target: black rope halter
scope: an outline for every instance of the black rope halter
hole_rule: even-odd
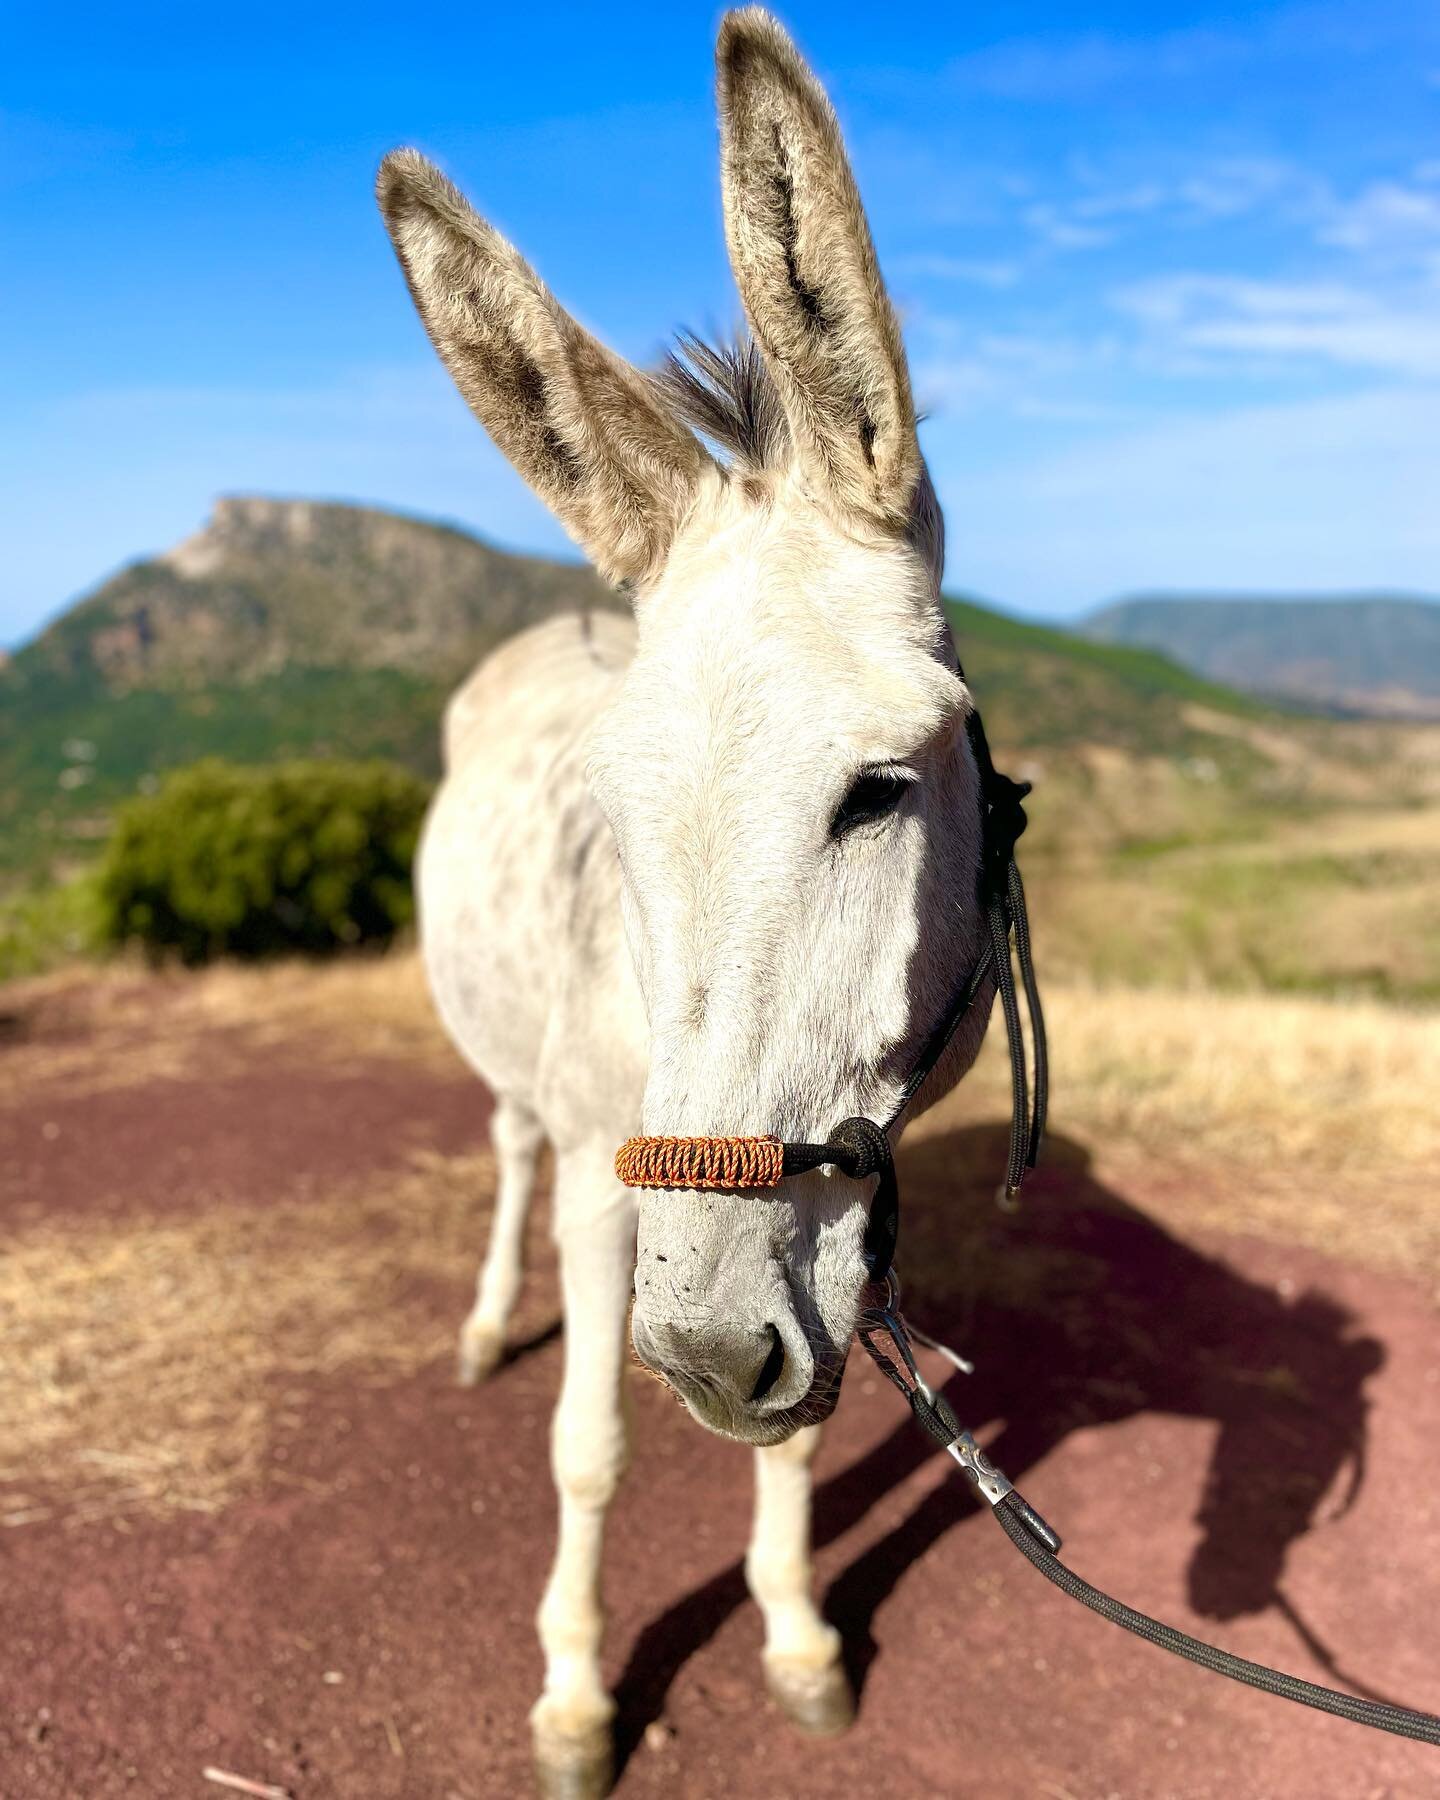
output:
[[[982,820],[982,849],[977,892],[987,940],[950,1005],[928,1036],[888,1118],[882,1124],[860,1115],[841,1120],[823,1144],[785,1142],[783,1146],[783,1177],[831,1164],[856,1181],[877,1177],[863,1248],[872,1277],[882,1279],[893,1264],[899,1228],[899,1196],[890,1136],[935,1069],[992,977],[1006,1026],[1012,1096],[1009,1150],[1000,1200],[1009,1208],[1017,1203],[1025,1173],[1035,1166],[1043,1138],[1048,1104],[1048,1060],[1044,1019],[1035,972],[1025,893],[1016,858],[1016,844],[1028,824],[1023,803],[1030,790],[1029,782],[1016,782],[995,768],[979,711],[971,710],[965,729],[978,771]],[[1033,1039],[1033,1084],[1030,1080],[1016,978],[1017,964]]]

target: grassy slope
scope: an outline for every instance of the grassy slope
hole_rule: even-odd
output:
[[[1046,966],[1071,978],[1435,1001],[1440,989],[1440,731],[1285,714],[1186,672],[1157,653],[1079,640],[960,602],[951,606],[955,631],[998,755],[1036,783],[1023,855]]]
[[[221,499],[205,528],[168,557],[133,564],[70,608],[0,672],[0,880],[76,860],[103,833],[110,808],[143,781],[205,754],[255,761],[297,754],[388,755],[427,775],[437,770],[439,716],[448,691],[477,657],[508,634],[567,605],[616,603],[584,567],[503,553],[458,529],[376,509],[248,497]]]
[[[299,754],[387,755],[428,776],[437,773],[438,719],[449,683],[423,673],[389,669],[293,667],[229,684],[213,680],[112,693],[80,655],[66,655],[63,641],[20,679],[0,675],[0,874],[40,870],[52,859],[82,859],[103,831],[109,811],[146,779],[207,754],[254,762]],[[1259,712],[1252,702],[1193,677],[1154,653],[1086,642],[960,601],[951,615],[996,741],[1040,751],[1084,742],[1105,744],[1133,754],[1220,754],[1237,769],[1253,760],[1242,744],[1214,740],[1184,723],[1180,709],[1189,702],[1243,717]],[[75,744],[93,746],[93,755],[75,757]]]
[[[1246,696],[1194,675],[1159,653],[1079,638],[1057,629],[1028,623],[971,601],[951,599],[948,607],[955,636],[985,714],[1005,741],[1035,747],[1097,741],[1132,750],[1194,750],[1197,734],[1183,719],[1183,708],[1198,705],[1241,718],[1264,716],[1264,708]]]
[[[250,763],[306,754],[383,755],[433,776],[437,766],[437,721],[444,691],[436,681],[400,671],[296,668],[243,684],[109,694],[97,680],[46,676],[29,682],[21,695],[0,695],[0,874],[38,873],[54,862],[83,859],[101,837],[113,806],[163,771],[212,754]],[[85,773],[78,786],[59,785],[66,769]],[[90,747],[77,759],[76,746]]]

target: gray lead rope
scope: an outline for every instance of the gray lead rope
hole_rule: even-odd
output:
[[[1091,1586],[1059,1560],[1062,1539],[990,1461],[971,1434],[963,1429],[945,1398],[926,1383],[916,1364],[900,1309],[898,1284],[892,1272],[885,1280],[883,1300],[863,1313],[858,1334],[863,1347],[905,1398],[918,1424],[960,1467],[976,1492],[987,1502],[1008,1538],[1050,1582],[1103,1618],[1206,1669],[1266,1692],[1362,1725],[1440,1747],[1440,1716],[1340,1692],[1234,1655],[1158,1621]],[[882,1332],[889,1337],[896,1353],[892,1359],[874,1340]],[[935,1345],[958,1366],[965,1366],[955,1353]]]

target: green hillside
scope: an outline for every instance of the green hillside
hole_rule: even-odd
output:
[[[1092,981],[1367,995],[1410,1002],[1440,997],[1440,728],[1284,712],[1182,669],[1154,651],[1084,640],[1020,623],[986,608],[956,602],[951,611],[957,638],[998,755],[1035,785],[1022,855],[1045,969],[1057,977]]]
[[[1009,744],[1034,747],[1097,742],[1141,753],[1189,754],[1207,735],[1186,722],[1184,708],[1196,705],[1240,718],[1261,718],[1266,710],[1252,698],[1187,671],[1168,657],[1150,650],[1088,640],[1057,629],[1032,624],[972,601],[951,599],[948,604],[954,635],[994,736]]]

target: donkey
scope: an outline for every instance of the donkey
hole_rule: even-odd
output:
[[[695,344],[649,376],[610,353],[564,311],[516,251],[415,151],[392,153],[379,174],[379,203],[420,316],[470,408],[634,611],[561,618],[512,640],[478,668],[449,704],[444,773],[417,864],[424,963],[445,1028],[493,1093],[498,1188],[491,1243],[461,1342],[461,1378],[474,1382],[496,1367],[518,1287],[523,1223],[542,1140],[554,1146],[554,1214],[565,1309],[565,1369],[551,1440],[560,1538],[538,1618],[546,1678],[531,1720],[538,1778],[547,1794],[599,1795],[610,1783],[612,1704],[601,1675],[603,1522],[627,1461],[623,1371],[628,1308],[634,1350],[704,1426],[757,1447],[755,1516],[746,1577],[765,1619],[765,1678],[778,1704],[804,1729],[839,1730],[852,1715],[838,1637],[811,1597],[809,1472],[821,1422],[832,1410],[868,1276],[861,1252],[870,1184],[821,1169],[767,1195],[626,1190],[614,1174],[615,1147],[632,1132],[821,1138],[848,1114],[883,1119],[980,946],[978,774],[964,728],[971,706],[939,600],[944,530],[918,439],[905,353],[835,117],[822,88],[772,17],[752,8],[725,17],[716,49],[726,241],[752,336],[731,351]],[[918,1102],[939,1098],[974,1061],[993,996],[988,982]]]

